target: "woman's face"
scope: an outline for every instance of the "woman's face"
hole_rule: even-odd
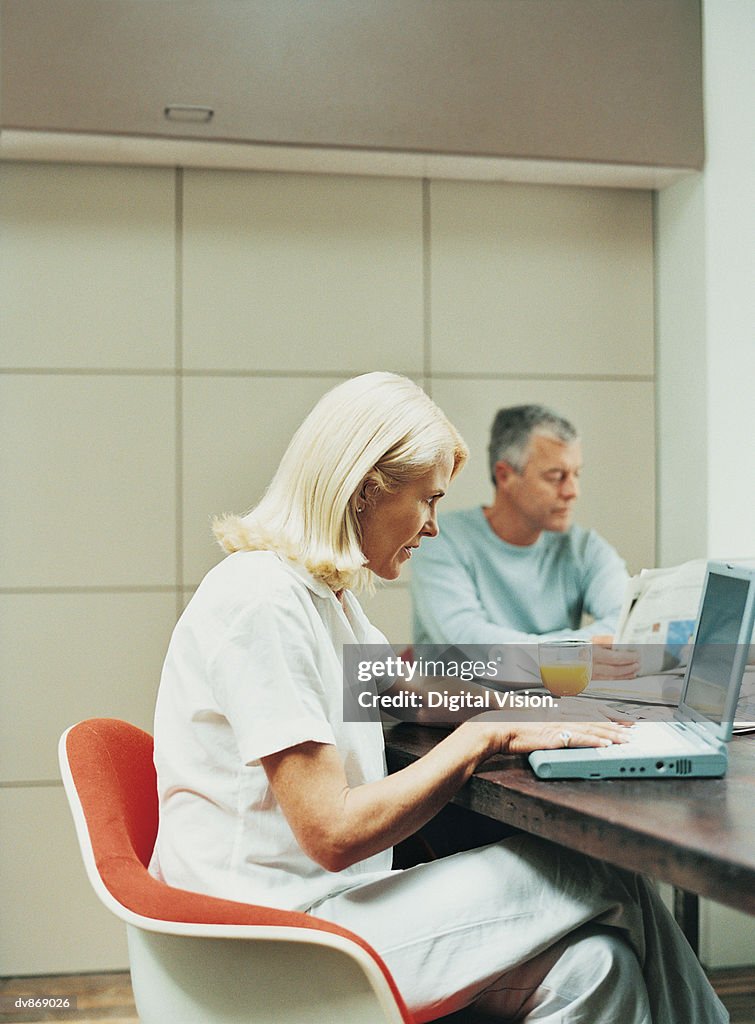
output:
[[[384,580],[398,578],[402,566],[411,556],[411,550],[419,546],[422,537],[437,536],[436,505],[448,488],[453,465],[452,456],[448,454],[435,466],[422,476],[401,486],[396,492],[380,493],[375,500],[366,505],[359,517],[362,528],[362,550],[367,559],[367,567]]]

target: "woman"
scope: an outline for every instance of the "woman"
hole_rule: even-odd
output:
[[[342,645],[386,643],[367,620],[351,591],[377,578],[395,579],[422,540],[437,533],[436,506],[468,454],[458,433],[423,391],[403,376],[373,372],[343,383],[324,396],[297,431],[263,500],[244,518],[229,517],[216,524],[216,535],[230,555],[207,575],[177,625],[166,658],[156,710],[155,742],[160,798],[160,826],[151,870],[170,884],[227,898],[311,912],[357,931],[384,957],[417,1020],[430,1020],[471,1003],[499,1019],[630,1024],[710,1024],[728,1019],[674,923],[652,889],[640,879],[525,835],[401,871],[393,871],[391,847],[424,825],[466,781],[477,765],[495,753],[561,746],[559,726],[469,720],[418,762],[386,777],[381,728],[375,723],[342,721]],[[572,743],[587,746],[621,741],[619,725],[590,723],[572,729]]]

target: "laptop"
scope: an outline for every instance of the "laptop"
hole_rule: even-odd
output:
[[[691,654],[686,668],[682,690],[673,722],[641,722],[632,727],[629,742],[600,748],[576,748],[535,751],[529,755],[530,764],[538,776],[545,779],[657,778],[662,777],[719,777],[725,775],[728,765],[728,741],[731,737],[737,703],[755,623],[755,569],[721,562],[708,562]]]

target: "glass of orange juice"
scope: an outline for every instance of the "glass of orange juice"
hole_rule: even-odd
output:
[[[591,680],[592,670],[592,642],[586,639],[558,639],[539,642],[538,655],[540,675],[544,686],[556,697],[574,696],[585,690]]]

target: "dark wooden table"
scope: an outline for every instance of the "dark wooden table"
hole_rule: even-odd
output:
[[[534,775],[524,755],[501,755],[483,764],[454,800],[459,805],[608,862],[669,882],[680,890],[710,898],[755,915],[755,736],[738,736],[730,742],[730,769],[724,779],[678,779],[541,781]],[[397,771],[427,752],[446,732],[433,728],[402,724],[387,731],[386,750],[389,771]]]

